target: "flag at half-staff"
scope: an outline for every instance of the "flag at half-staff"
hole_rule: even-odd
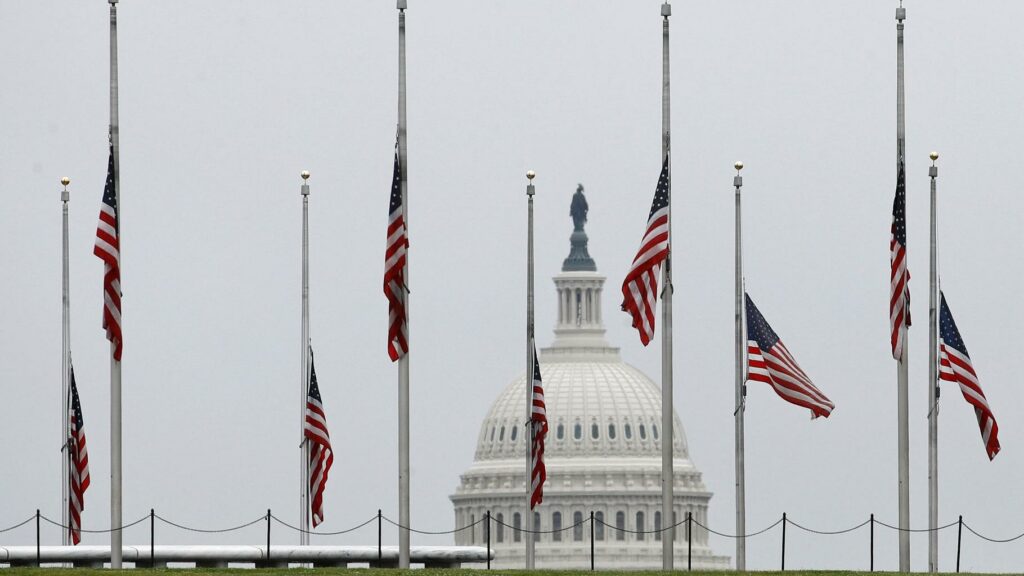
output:
[[[310,347],[310,374],[305,415],[304,436],[309,445],[308,455],[310,508],[314,528],[324,520],[323,503],[323,495],[330,470],[333,464],[333,456],[324,408],[317,381],[313,359],[313,353]]]
[[[748,348],[748,372],[747,379],[769,384],[781,398],[793,404],[809,409],[813,418],[821,416],[828,417],[834,408],[834,404],[817,388],[801,368],[778,336],[772,329],[752,301],[749,295],[745,294]]]
[[[545,441],[548,430],[548,426],[543,386],[538,356],[535,344],[533,350],[534,364],[532,378],[532,396],[531,421],[530,423],[533,435],[532,443],[531,488],[530,504],[532,509],[543,502],[543,486],[546,479],[546,468],[544,462]]]
[[[940,319],[940,351],[939,376],[942,380],[959,384],[964,399],[974,407],[986,452],[991,461],[1001,449],[998,437],[998,426],[979,381],[966,347],[943,295],[940,291],[941,304]]]
[[[655,315],[658,293],[658,282],[662,264],[668,256],[670,243],[669,230],[670,174],[668,154],[666,155],[663,164],[652,204],[646,229],[640,247],[622,286],[623,300],[622,309],[632,316],[632,326],[638,330],[642,345],[647,346],[654,337],[655,329]]]
[[[103,283],[104,305],[102,325],[106,332],[106,336],[113,346],[113,358],[120,363],[122,354],[121,304],[119,224],[115,175],[114,152],[111,144],[108,169],[97,229],[94,254],[104,262],[104,274]]]
[[[389,203],[389,213],[383,289],[389,304],[388,337],[388,352],[392,361],[397,361],[408,352],[407,334],[407,321],[405,303],[405,272],[408,241],[406,232],[404,204],[401,187],[402,170],[397,142],[396,143],[392,186]]]
[[[71,366],[70,371],[69,404],[68,419],[69,427],[66,447],[68,460],[69,512],[69,534],[72,542],[75,546],[81,542],[81,514],[84,509],[84,494],[90,485],[89,462],[86,438],[84,430],[84,421],[73,369]]]
[[[890,255],[891,266],[890,275],[890,318],[891,346],[894,359],[902,361],[905,332],[904,328],[911,326],[909,284],[910,276],[907,266],[906,190],[904,165],[902,159],[899,165],[896,190],[894,200],[891,226]]]

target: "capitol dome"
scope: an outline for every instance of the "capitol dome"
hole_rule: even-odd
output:
[[[524,526],[526,446],[523,424],[526,420],[525,373],[511,382],[497,398],[481,426],[473,465],[462,475],[460,484],[452,496],[457,526],[468,526],[492,513],[491,543],[497,568],[522,568],[525,564],[525,534],[513,528],[522,527],[545,532],[534,536],[537,569],[583,569],[590,565],[590,512],[596,519],[594,534],[597,569],[661,569],[662,534],[635,533],[662,529],[693,514],[694,521],[707,525],[707,507],[712,495],[703,484],[701,474],[690,459],[684,430],[678,415],[674,415],[673,451],[675,519],[663,524],[661,516],[661,395],[659,386],[639,370],[621,361],[618,350],[606,342],[601,303],[604,282],[587,250],[586,203],[581,190],[576,193],[582,201],[582,219],[574,203],[575,229],[571,237],[571,252],[554,281],[559,303],[553,344],[539,352],[549,430],[543,454],[547,472],[543,503],[534,509],[532,526]],[[729,568],[728,557],[714,556],[707,543],[707,532],[695,525],[692,536],[692,556],[695,569]],[[456,533],[456,545],[485,545],[486,533],[482,524]],[[685,562],[687,551],[686,523],[675,529],[674,545],[677,562]],[[670,529],[663,536],[673,537]]]

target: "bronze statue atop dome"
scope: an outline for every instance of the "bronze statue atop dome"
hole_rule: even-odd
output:
[[[570,212],[574,225],[574,230],[570,237],[571,248],[569,256],[563,261],[562,271],[596,271],[596,264],[589,254],[588,249],[588,238],[584,228],[587,221],[589,206],[584,193],[584,187],[579,183],[577,189],[571,200]]]
[[[577,189],[572,199],[570,213],[574,223],[574,230],[583,232],[585,223],[587,222],[587,215],[589,208],[587,201],[583,193],[585,188],[579,183]]]

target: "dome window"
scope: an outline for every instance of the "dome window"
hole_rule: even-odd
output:
[[[616,432],[615,425],[611,423],[608,426],[608,436],[610,440],[615,440],[616,438]]]
[[[496,539],[498,543],[504,543],[504,517],[502,513],[498,513],[496,516]]]
[[[516,512],[513,516],[513,538],[514,542],[520,542],[522,537],[522,522],[520,513]]]
[[[591,429],[591,433],[592,439],[596,439],[595,440],[599,438],[599,432],[600,428],[597,423],[593,423]]]
[[[573,540],[578,542],[583,540],[583,514],[579,511],[575,511],[573,517]]]
[[[636,537],[637,541],[644,541],[644,533],[645,529],[644,524],[645,518],[643,510],[636,512]],[[500,524],[499,529],[500,531]]]
[[[625,423],[627,424],[624,424],[624,431],[625,439],[629,440],[632,439],[632,431],[631,427],[629,423]]]
[[[599,541],[603,541],[605,536],[604,512],[600,511],[594,513],[594,524],[595,540]]]
[[[505,431],[505,426],[502,426],[499,433],[499,439],[498,437],[499,442],[503,442],[504,441]]]
[[[514,443],[517,439],[517,426],[513,426],[511,430],[510,436],[510,440]]]
[[[564,424],[559,423],[556,429],[556,438],[559,440],[563,440],[564,438],[565,433]]]
[[[493,427],[492,428],[490,436],[490,442],[494,443],[493,442],[495,438],[496,427],[491,426]]]
[[[562,516],[561,512],[555,511],[552,516],[552,540],[557,542],[562,540]]]
[[[625,513],[621,511],[616,512],[616,517],[615,521],[616,525],[616,529],[615,540],[620,541],[625,541]]]
[[[580,423],[576,423],[574,427],[574,439],[578,441],[582,439],[582,428]]]
[[[652,436],[654,440],[658,440],[659,435],[658,433],[658,429],[656,424],[652,424]]]
[[[647,437],[645,425],[641,424],[639,426],[639,436],[641,440],[646,440]]]

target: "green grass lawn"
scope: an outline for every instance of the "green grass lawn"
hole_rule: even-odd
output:
[[[384,576],[483,576],[486,570],[447,570],[437,569],[409,570],[357,568],[318,568],[314,570],[298,568],[284,569],[280,568],[270,569],[221,568],[215,569],[203,568],[153,569],[138,568],[129,570],[136,572],[152,573],[156,576],[163,574],[178,576],[199,576],[207,574],[215,576],[298,576],[305,575],[326,576],[330,575],[369,576],[373,574]],[[112,571],[89,568],[8,568],[0,570],[0,576],[110,576]],[[781,572],[756,572],[757,576],[849,576],[875,574],[870,572],[854,572],[834,570],[808,571],[802,570]],[[538,576],[582,576],[594,573],[583,570],[492,570],[489,574],[508,574]],[[705,572],[677,570],[680,575],[689,574],[696,576],[732,576],[740,573],[733,571]],[[631,576],[660,576],[666,573],[656,571],[624,572]],[[608,575],[612,571],[598,571]]]

